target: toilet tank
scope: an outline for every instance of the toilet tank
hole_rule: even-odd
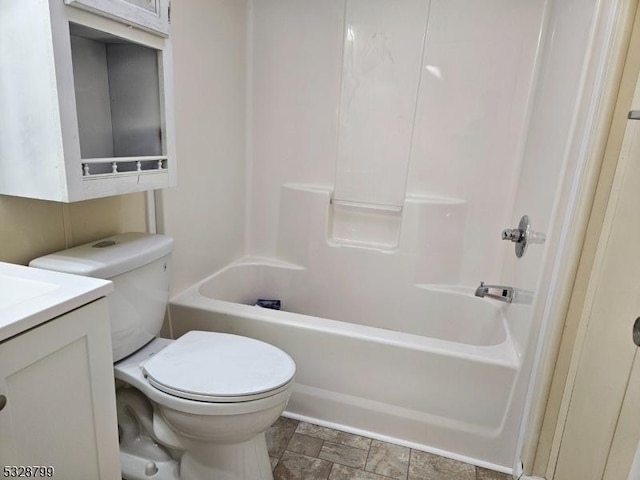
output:
[[[35,259],[28,265],[32,267],[111,280],[114,284],[115,290],[108,297],[110,313],[112,345],[114,361],[117,361],[136,351],[158,335],[162,326],[168,300],[173,238],[162,235],[139,233],[124,233]]]

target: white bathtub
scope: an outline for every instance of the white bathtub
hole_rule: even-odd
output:
[[[510,403],[519,363],[503,317],[504,304],[474,297],[473,291],[462,289],[430,288],[424,285],[398,285],[358,272],[346,277],[335,278],[312,275],[306,269],[266,259],[247,258],[233,264],[172,299],[170,309],[174,337],[194,329],[235,333],[266,341],[288,352],[297,363],[296,386],[287,410],[289,416],[398,443],[508,472],[515,453],[511,424]],[[253,306],[258,298],[281,299],[283,312]]]

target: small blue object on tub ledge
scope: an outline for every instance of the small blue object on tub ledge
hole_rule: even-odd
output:
[[[281,301],[277,299],[257,299],[256,304],[256,306],[277,310],[281,310]]]

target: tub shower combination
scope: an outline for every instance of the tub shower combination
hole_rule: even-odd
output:
[[[296,384],[286,412],[289,416],[413,447],[517,475],[530,460],[522,453],[559,258],[568,253],[566,239],[594,121],[592,100],[601,97],[617,2],[555,0],[263,0],[249,3],[246,162],[241,176],[244,199],[234,204],[245,215],[227,229],[228,211],[191,243],[194,233],[177,222],[167,233],[183,237],[184,252],[218,265],[222,252],[210,259],[204,251],[211,234],[244,242],[246,255],[179,294],[170,301],[171,326],[175,338],[193,329],[241,334],[271,343],[289,353],[297,364]],[[530,246],[524,259],[499,237],[506,224],[527,213],[537,229],[549,235],[546,246]],[[281,300],[282,312],[255,306],[258,299]],[[503,231],[503,239],[519,242],[524,227]],[[239,195],[218,196],[227,204]]]
[[[369,248],[332,241],[331,231],[340,219],[331,215],[330,192],[294,185],[284,186],[282,197],[289,200],[291,224],[281,235],[282,257],[296,258],[299,262],[247,257],[232,264],[174,298],[171,303],[173,333],[176,337],[192,329],[220,331],[253,337],[277,346],[292,355],[297,365],[296,385],[286,413],[291,416],[452,456],[492,467],[508,465],[514,456],[514,444],[505,444],[503,430],[516,428],[509,409],[519,362],[503,313],[505,303],[475,296],[473,289],[416,283],[417,266],[424,262],[444,262],[460,248],[450,243],[417,256],[414,239],[428,240],[421,233],[420,219],[453,219],[464,214],[465,204],[416,197],[405,203],[405,221],[395,249]],[[282,311],[256,307],[256,300],[264,298],[281,300]],[[327,242],[310,242],[302,238],[322,232]],[[293,228],[297,220],[307,218],[305,228]],[[451,227],[451,222],[440,225],[440,235]]]

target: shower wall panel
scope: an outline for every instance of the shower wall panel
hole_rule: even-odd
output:
[[[346,6],[342,82],[339,112],[338,152],[334,199],[363,203],[399,206],[403,205],[419,83],[421,74],[421,64],[428,17],[429,0],[346,0]]]
[[[322,0],[259,0],[251,5],[250,96],[249,179],[248,253],[270,257],[278,254],[278,223],[293,210],[281,204],[282,185],[289,183],[312,185],[333,190],[333,199],[404,209],[407,196],[417,195],[448,202],[467,202],[466,220],[455,235],[464,241],[462,256],[451,283],[476,286],[480,280],[499,281],[504,251],[513,248],[500,240],[501,229],[509,227],[527,128],[545,0]],[[318,241],[331,241],[333,227],[329,225]]]

